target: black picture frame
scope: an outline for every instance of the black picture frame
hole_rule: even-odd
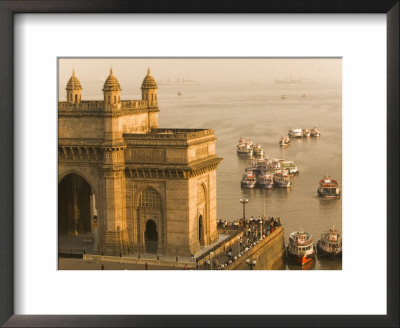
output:
[[[1,65],[0,84],[0,145],[2,153],[0,157],[0,316],[0,323],[6,327],[127,327],[174,326],[178,327],[221,326],[238,327],[242,326],[293,327],[399,327],[399,190],[399,50],[399,0],[393,0],[252,0],[212,0],[192,1],[178,0],[126,1],[122,0],[66,1],[42,0],[36,1],[0,0],[0,61]],[[13,158],[14,151],[13,104],[13,23],[15,13],[385,13],[387,18],[387,250],[387,315],[372,315],[368,316],[350,315],[343,316],[339,315],[281,316],[277,315],[225,316],[161,316],[138,316],[120,315],[116,316],[64,315],[14,315],[13,278],[13,207],[15,198],[13,184],[14,167]]]

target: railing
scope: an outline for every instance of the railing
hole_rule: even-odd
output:
[[[131,109],[143,108],[147,108],[148,106],[147,101],[145,100],[130,100],[126,101],[121,101],[121,107],[122,109],[126,109],[133,108]]]
[[[124,138],[129,140],[130,139],[165,139],[182,140],[186,140],[203,137],[204,136],[209,136],[214,134],[214,131],[211,129],[153,129],[150,133],[142,134],[124,134]]]
[[[64,111],[68,111],[89,110],[102,110],[104,101],[83,101],[79,103],[61,102],[58,103],[58,110]]]
[[[231,240],[244,231],[244,229],[240,228],[242,229],[239,229],[234,233],[227,238],[223,240],[214,246],[198,257],[196,258],[196,262],[198,262],[205,258],[205,257],[210,256],[210,253],[215,251]]]

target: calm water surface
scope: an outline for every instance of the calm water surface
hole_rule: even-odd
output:
[[[302,228],[312,234],[315,242],[319,239],[321,232],[328,229],[333,223],[341,232],[342,228],[342,199],[322,199],[317,196],[318,181],[325,175],[329,175],[336,179],[342,189],[342,133],[341,86],[333,87],[323,86],[316,84],[296,84],[246,85],[234,87],[212,87],[188,85],[181,86],[163,85],[159,86],[158,95],[160,109],[159,120],[160,127],[181,128],[213,128],[217,137],[217,156],[224,158],[217,170],[217,200],[218,218],[230,221],[242,216],[242,206],[238,200],[245,196],[249,201],[246,207],[246,217],[263,215],[279,217],[284,227],[287,243],[289,233]],[[283,158],[295,161],[301,174],[292,178],[292,186],[290,190],[276,188],[272,190],[249,189],[241,189],[240,180],[249,159],[236,156],[236,146],[240,136],[252,138],[253,143],[262,143],[267,157]],[[278,142],[281,135],[286,135],[290,127],[311,128],[318,125],[322,137],[316,138],[292,139],[291,145],[285,148],[279,147]],[[305,269],[341,269],[341,259],[322,258],[315,261]],[[296,269],[299,267],[286,265],[286,269]],[[288,99],[281,99],[281,95],[286,95]],[[183,92],[181,96],[176,95],[178,91]]]

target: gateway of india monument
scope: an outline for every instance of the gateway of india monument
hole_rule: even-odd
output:
[[[199,251],[201,246],[210,245],[218,240],[216,216],[216,169],[222,159],[216,157],[215,136],[212,129],[174,129],[158,127],[157,85],[149,69],[141,87],[142,100],[120,100],[121,86],[111,70],[103,86],[103,100],[89,101],[82,100],[82,86],[74,71],[66,86],[67,100],[58,103],[58,230],[59,252],[83,251],[87,253],[122,256],[133,253],[154,253],[166,255],[189,256]]]

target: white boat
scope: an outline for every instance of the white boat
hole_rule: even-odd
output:
[[[263,173],[265,174],[260,174],[257,178],[257,186],[261,188],[270,189],[272,189],[274,182],[273,178],[274,176],[274,175],[270,173]]]
[[[243,176],[241,182],[241,187],[243,188],[247,188],[251,189],[255,187],[256,183],[256,175],[253,171],[249,170],[247,170]]]
[[[264,149],[262,145],[260,144],[255,144],[257,145],[253,145],[253,155],[256,156],[260,156],[260,157],[264,155]]]
[[[303,135],[303,132],[301,128],[290,128],[288,133],[289,137],[294,138],[300,137],[300,139]]]
[[[292,161],[287,161],[285,160],[280,162],[280,168],[288,171],[288,174],[297,174],[299,173],[297,165]]]
[[[312,241],[312,236],[311,234],[300,229],[300,231],[292,232],[289,237],[289,243],[287,247],[287,253],[288,257],[297,263],[303,265],[311,261],[315,256],[315,250]]]
[[[303,137],[310,137],[310,130],[306,128],[307,129],[303,129]]]
[[[321,234],[321,239],[318,241],[317,246],[318,255],[323,255],[338,256],[342,255],[342,237],[340,233],[339,233],[334,225],[332,225],[328,231]]]
[[[243,155],[252,156],[253,154],[253,143],[251,139],[241,137],[239,140],[237,147],[237,152],[239,155]]]
[[[278,187],[285,188],[289,188],[291,185],[291,183],[288,175],[286,170],[282,171],[282,169],[280,172],[276,172],[274,176],[274,185]]]
[[[282,147],[284,147],[290,145],[290,138],[286,136],[284,136],[286,137],[282,136],[279,141],[279,145]]]
[[[318,137],[320,136],[320,132],[318,128],[316,127],[315,127],[311,129],[310,134],[311,137]]]
[[[336,180],[333,179],[329,176],[325,176],[320,180],[319,185],[319,187],[317,191],[319,196],[326,198],[339,198],[340,196],[340,189]]]

